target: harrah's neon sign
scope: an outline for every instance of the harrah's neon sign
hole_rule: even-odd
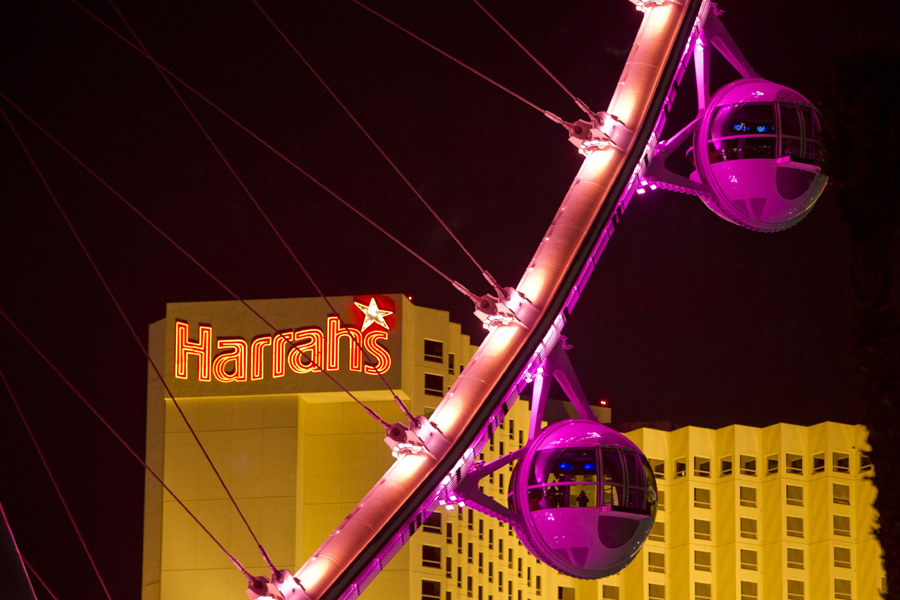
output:
[[[391,355],[378,341],[388,339],[389,335],[384,317],[392,312],[379,309],[373,299],[368,306],[355,303],[365,317],[361,327],[344,326],[336,315],[327,317],[325,332],[316,327],[282,331],[269,335],[258,336],[249,341],[240,337],[217,337],[213,346],[213,326],[199,325],[198,336],[192,339],[189,323],[175,319],[174,364],[174,378],[185,380],[189,378],[192,362],[196,362],[196,380],[203,382],[217,381],[224,383],[263,380],[269,372],[272,378],[282,378],[289,372],[304,374],[340,370],[342,346],[348,351],[348,370],[369,375],[386,374],[391,368]],[[371,357],[371,365],[364,361],[363,350]],[[382,327],[369,329],[372,324]]]

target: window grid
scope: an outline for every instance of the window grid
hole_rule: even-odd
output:
[[[740,533],[741,537],[749,539],[757,539],[757,522],[755,519],[745,518],[741,517],[740,520]]]
[[[835,567],[844,568],[851,568],[851,551],[849,548],[839,547],[834,547],[834,563]]]
[[[694,568],[698,571],[711,572],[711,553],[705,551],[695,550],[694,555]]]
[[[741,486],[740,489],[740,506],[757,507],[757,492],[756,488]]]
[[[804,550],[797,548],[787,548],[787,567],[795,569],[804,569]]]
[[[757,552],[752,550],[745,549],[741,549],[740,553],[741,565],[741,569],[755,571],[758,569]]]
[[[787,596],[788,600],[804,600],[804,582],[797,580],[787,580]]]
[[[711,492],[709,489],[701,488],[694,488],[694,507],[709,509],[711,506]]]
[[[756,458],[752,456],[746,455],[740,455],[740,475],[756,476]]]
[[[790,485],[786,485],[785,491],[786,501],[785,499],[787,505],[803,506],[803,488],[800,486]]]

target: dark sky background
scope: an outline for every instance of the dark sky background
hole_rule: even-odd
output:
[[[686,425],[858,422],[849,357],[850,290],[847,242],[832,191],[828,188],[808,219],[779,235],[751,233],[721,220],[694,198],[658,192],[633,199],[567,327],[572,359],[590,398],[608,398],[616,421],[667,420]],[[516,285],[581,161],[561,127],[347,1],[268,2],[264,7],[475,255],[505,285]],[[316,294],[152,65],[73,4],[56,1],[18,4],[0,10],[1,90],[243,298],[305,297]],[[489,291],[478,273],[250,2],[139,2],[122,0],[119,7],[156,58],[448,274],[480,294]],[[0,307],[140,453],[144,445],[146,362],[5,122],[2,128]],[[446,309],[477,342],[482,334],[467,299],[187,91],[178,89],[326,294],[402,293],[424,306]],[[143,472],[4,320],[0,322],[0,365],[29,421],[116,598],[139,598]],[[165,302],[231,298],[8,105],[1,102],[140,335],[165,315]],[[595,110],[605,109],[642,16],[626,0],[535,2],[493,0],[487,5],[564,83]],[[832,56],[843,40],[886,29],[893,20],[882,10],[808,12],[802,2],[723,0],[724,22],[758,73],[821,101]],[[0,497],[24,553],[61,598],[104,597],[5,390],[0,393]],[[580,117],[576,106],[471,2],[372,1],[372,5],[535,103],[569,120]],[[127,37],[127,30],[108,4],[89,0],[85,5]],[[676,104],[684,119],[696,108],[689,74]]]

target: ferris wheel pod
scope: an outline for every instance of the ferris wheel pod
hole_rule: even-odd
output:
[[[546,428],[529,446],[514,470],[511,487],[510,503],[523,530],[520,534],[522,541],[535,556],[562,573],[583,579],[596,579],[614,574],[629,564],[643,545],[654,523],[657,506],[656,482],[647,460],[635,444],[623,435],[595,421],[576,419],[558,422]]]
[[[705,112],[694,139],[693,154],[697,170],[691,179],[698,179],[711,190],[711,195],[700,195],[707,206],[722,218],[752,230],[767,232],[781,231],[796,224],[808,214],[826,186],[827,178],[821,168],[823,157],[822,135],[818,111],[805,97],[790,88],[762,79],[741,79],[725,86],[716,93]]]

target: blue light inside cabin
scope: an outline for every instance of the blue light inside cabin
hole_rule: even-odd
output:
[[[558,464],[558,466],[559,470],[564,471],[573,471],[575,466],[571,464],[566,462],[562,462]]]

